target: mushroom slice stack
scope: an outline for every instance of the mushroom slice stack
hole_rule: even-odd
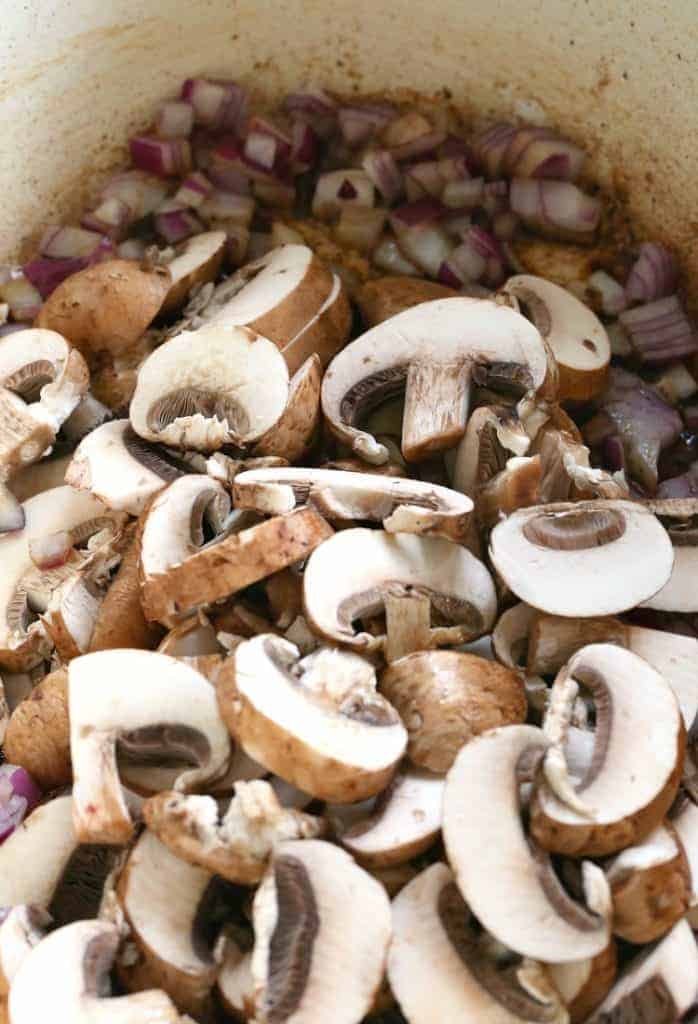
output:
[[[182,307],[192,289],[212,281],[218,276],[224,258],[227,236],[224,231],[209,231],[189,238],[178,247],[174,256],[166,266],[171,276],[171,284],[160,310],[160,315],[169,316]]]
[[[289,385],[288,400],[283,413],[273,426],[253,445],[252,454],[257,457],[279,456],[292,463],[301,460],[311,447],[318,433],[321,417],[320,402],[322,375],[322,365],[317,353],[308,357],[291,378]]]
[[[648,507],[658,516],[663,519],[674,549],[674,562],[670,578],[660,591],[644,602],[642,606],[656,610],[683,613],[693,613],[698,611],[698,589],[695,584],[698,573],[698,499],[666,499],[647,503]]]
[[[545,278],[522,274],[510,278],[502,289],[503,293],[515,297],[548,343],[555,357],[559,374],[559,398],[563,400],[572,399],[586,401],[601,393],[606,385],[611,353],[609,340],[605,328],[591,309],[570,292]]]
[[[359,337],[334,358],[323,379],[322,406],[329,426],[338,439],[365,460],[379,465],[388,461],[390,451],[370,434],[357,428],[357,421],[380,401],[405,390],[405,406],[402,429],[402,454],[407,461],[417,461],[432,453],[454,447],[464,434],[469,411],[470,387],[474,378],[491,380],[493,386],[552,397],[554,386],[545,346],[535,326],[507,306],[488,300],[458,297],[427,302],[398,314]]]
[[[132,836],[134,827],[120,783],[117,765],[117,751],[135,758],[158,755],[165,759],[174,757],[185,764],[198,764],[198,768],[183,768],[173,787],[181,792],[210,783],[225,773],[231,754],[230,739],[218,713],[214,689],[202,674],[171,657],[147,651],[114,650],[88,654],[72,660],[69,667],[69,703],[71,734],[71,751],[74,775],[73,818],[77,835],[82,842],[124,843]]]
[[[278,420],[285,408],[288,396],[288,371],[283,358],[272,341],[245,327],[212,324],[193,332],[180,334],[154,351],[140,367],[135,391],[130,406],[131,425],[138,435],[148,441],[158,441],[174,447],[208,452],[217,450],[225,444],[243,445],[258,439]]]
[[[382,979],[391,933],[390,906],[384,887],[359,868],[345,851],[320,840],[301,840],[281,844],[255,897],[253,908],[255,943],[252,960],[252,971],[256,987],[256,1019],[262,1024],[279,1024],[283,1021],[331,1021],[335,1024],[355,1024],[368,1014]]]
[[[190,475],[178,479],[154,500],[147,514],[141,540],[141,565],[143,607],[147,618],[171,626],[175,621],[307,557],[315,547],[332,535],[332,529],[314,509],[306,508],[253,525],[255,517],[243,511],[229,518],[229,497],[221,484],[204,475]],[[217,535],[208,543],[205,539],[205,527]]]
[[[0,536],[0,609],[0,667],[13,671],[23,671],[36,665],[51,653],[52,643],[37,616],[46,611],[54,591],[68,580],[76,575],[85,561],[84,554],[71,551],[67,560],[53,568],[38,568],[32,559],[30,552],[43,544],[45,538],[63,533],[69,551],[70,543],[81,543],[105,528],[114,528],[114,515],[97,499],[90,494],[78,492],[66,485],[43,492],[24,503],[25,525],[20,532]]]
[[[65,476],[66,483],[77,489],[90,491],[110,508],[123,511],[135,516],[140,515],[152,497],[169,483],[183,475],[185,469],[167,458],[163,451],[145,442],[134,432],[128,419],[110,421],[98,427],[83,439],[76,450]]]
[[[638,944],[649,943],[661,937],[684,915],[691,901],[692,888],[689,864],[681,842],[673,826],[668,822],[657,827],[637,845],[628,847],[616,856],[605,868],[607,879],[611,887],[614,912],[613,933],[626,941]]]
[[[569,1013],[570,1024],[583,1024],[604,999],[615,981],[617,970],[617,945],[612,939],[606,949],[596,956],[580,961],[563,964],[546,964],[546,969],[553,983],[563,1000]]]
[[[589,1020],[589,1024],[604,1024],[611,1020],[626,1021],[630,1024],[639,1024],[646,1021],[655,1024],[674,1024],[693,1005],[698,987],[698,946],[688,923],[682,919],[655,947],[650,947],[628,965],[596,1012]]]
[[[673,561],[673,549],[667,533],[653,514],[634,502],[617,500],[560,503],[519,510],[495,527],[490,537],[490,556],[497,571],[514,594],[533,607],[558,615],[573,617],[611,615],[630,609],[659,591],[670,577]]]
[[[12,983],[21,965],[32,950],[42,941],[51,922],[51,917],[39,907],[23,904],[12,906],[0,927],[0,999],[4,1006]]]
[[[244,884],[256,884],[264,874],[270,854],[279,842],[286,840],[319,837],[326,828],[322,819],[282,806],[269,783],[262,780],[233,783],[235,795],[222,815],[215,800],[208,796],[188,796],[174,792],[159,793],[146,802],[142,811],[148,828],[177,856],[233,882]]]
[[[393,992],[409,1024],[431,1024],[435,1021],[476,1021],[480,1024],[518,1024],[524,1022],[543,1024],[567,1024],[566,1011],[552,984],[545,993],[527,990],[526,964],[515,955],[501,966],[489,955],[483,940],[489,937],[477,928],[449,869],[444,863],[436,863],[427,868],[402,889],[392,904],[393,937],[388,960],[388,978]]]
[[[331,641],[366,650],[374,650],[384,646],[386,638],[354,630],[356,620],[378,614],[389,601],[387,636],[390,640],[391,630],[402,633],[407,622],[401,622],[401,607],[418,606],[418,630],[404,638],[415,642],[401,653],[444,644],[462,643],[488,632],[495,620],[497,603],[493,581],[486,567],[466,549],[443,539],[397,534],[363,528],[342,530],[315,550],[308,561],[304,577],[304,601],[307,618],[312,628]],[[435,621],[430,627],[430,614]],[[436,625],[440,621],[450,625]]]
[[[363,520],[381,522],[388,532],[415,533],[441,536],[460,542],[466,535],[472,503],[468,497],[448,488],[409,479],[392,478],[375,474],[326,469],[281,467],[246,471],[234,478],[233,495],[236,508],[245,508],[268,514],[279,514],[291,511],[298,505],[311,504],[327,519],[340,521]]]
[[[65,869],[78,846],[78,841],[72,825],[72,802],[70,796],[61,796],[52,799],[36,808],[14,832],[0,846],[0,906],[6,907],[27,903],[48,908]]]
[[[179,1013],[170,999],[162,990],[151,990],[109,999],[110,985],[108,976],[120,942],[120,932],[116,925],[98,919],[73,923],[54,931],[33,948],[22,964],[13,982],[9,998],[9,1011],[12,1024],[31,1024],[57,1018],[76,1024],[122,1024],[182,1024]]]
[[[514,410],[507,406],[480,406],[469,416],[465,433],[456,451],[453,473],[453,487],[474,499],[479,488],[505,468],[508,458],[512,455],[519,457],[526,455],[530,446],[530,439]]]
[[[145,831],[133,847],[116,884],[116,897],[130,930],[129,940],[135,947],[134,954],[117,958],[117,974],[127,990],[134,992],[153,987],[164,989],[182,1011],[198,1017],[208,1006],[218,967],[204,939],[202,904],[213,878],[212,874],[177,857],[150,832]]]
[[[531,833],[543,847],[557,853],[579,856],[602,856],[618,851],[643,839],[661,822],[676,796],[683,765],[686,732],[677,700],[665,679],[642,658],[614,644],[593,644],[580,649],[556,677],[543,729],[554,744],[544,757],[544,781],[538,786],[531,810]],[[596,716],[594,754],[585,776],[574,786],[568,775],[563,748],[573,705],[581,685],[594,701]]]
[[[397,773],[392,782],[376,799],[367,815],[361,816],[346,828],[341,828],[341,816],[336,816],[332,823],[340,825],[338,831],[341,842],[360,864],[368,868],[391,867],[405,863],[431,847],[438,837],[441,827],[444,780],[432,773],[412,768]]]
[[[60,428],[80,402],[89,385],[89,371],[83,358],[61,335],[53,331],[36,328],[12,333],[0,339],[0,469],[4,478],[20,467],[37,461],[54,440]]]
[[[522,826],[519,785],[523,778],[529,779],[546,751],[549,742],[540,729],[526,725],[514,725],[490,731],[464,745],[447,777],[443,813],[443,832],[447,855],[463,897],[484,928],[517,953],[549,962],[569,962],[597,955],[607,946],[610,935],[610,892],[602,870],[591,862],[582,864],[582,881],[587,907],[571,899],[559,881],[547,854],[528,838]]]
[[[343,804],[371,797],[387,786],[405,749],[407,736],[396,710],[376,692],[376,677],[372,665],[358,655],[324,647],[302,659],[298,647],[269,633],[242,643],[234,653],[235,672],[222,676],[217,690],[221,714],[231,732],[248,755],[279,776],[313,796]]]

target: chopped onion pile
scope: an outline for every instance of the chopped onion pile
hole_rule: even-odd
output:
[[[22,822],[28,813],[35,808],[42,798],[42,793],[29,774],[24,768],[4,763],[0,768],[0,842],[4,841]]]

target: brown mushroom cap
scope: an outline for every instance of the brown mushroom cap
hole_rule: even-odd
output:
[[[408,731],[408,757],[416,765],[438,773],[447,773],[462,746],[474,736],[491,728],[524,722],[527,708],[524,686],[519,674],[510,668],[472,654],[443,650],[415,652],[394,662],[383,671],[380,680],[380,690],[398,711]]]
[[[387,276],[366,282],[360,289],[356,297],[356,302],[366,324],[372,327],[411,307],[427,301],[452,297],[458,294],[455,290],[433,281],[403,276]]]
[[[70,750],[70,732],[68,710],[68,693],[67,668],[61,668],[47,675],[34,689],[31,694],[16,707],[11,716],[3,745],[3,752],[8,762],[24,767],[44,790],[56,789],[69,784],[72,777]]]
[[[617,945],[615,940],[611,940],[605,950],[596,956],[587,960],[563,964],[547,964],[546,968],[555,986],[566,1004],[570,1017],[570,1024],[583,1024],[607,995],[616,978],[617,968]]]
[[[320,425],[320,398],[322,375],[322,366],[318,354],[311,354],[290,379],[287,404],[281,416],[271,428],[254,443],[253,454],[258,457],[271,456],[280,456],[292,463],[300,460],[313,445]]]

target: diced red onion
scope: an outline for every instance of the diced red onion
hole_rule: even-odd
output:
[[[250,196],[246,196],[220,191],[214,191],[199,207],[198,212],[203,218],[209,221],[223,220],[249,226],[255,211],[255,200]]]
[[[250,122],[243,152],[243,160],[267,172],[275,172],[279,175],[283,175],[288,166],[292,146],[291,139],[272,124],[263,118],[255,117]]]
[[[517,132],[516,126],[505,123],[495,123],[477,134],[471,141],[471,149],[477,162],[483,169],[488,177],[495,177],[503,171],[503,161],[509,147]]]
[[[391,224],[396,233],[402,228],[409,227],[422,226],[440,221],[444,215],[444,208],[439,201],[429,198],[424,198],[400,206],[392,211],[391,218]]]
[[[33,321],[38,314],[42,304],[42,297],[40,292],[23,272],[20,276],[14,276],[11,280],[0,286],[0,297],[9,307],[14,319],[21,322]]]
[[[16,332],[26,330],[26,324],[13,322],[11,323],[6,323],[0,324],[0,338]]]
[[[172,245],[191,237],[203,231],[205,227],[191,209],[171,206],[168,202],[165,209],[161,209],[154,217],[155,230],[168,244]]]
[[[272,182],[256,181],[254,184],[254,194],[263,204],[274,207],[291,208],[295,202],[296,194],[295,187],[291,184],[286,184],[282,182]]]
[[[459,268],[451,258],[442,262],[437,275],[438,281],[447,286],[456,289],[460,289],[464,282],[464,278]]]
[[[466,279],[471,281],[482,282],[489,286],[496,287],[502,283],[506,276],[506,259],[499,243],[494,237],[482,228],[477,226],[472,226],[462,244],[453,252],[451,257],[454,262],[463,269]],[[474,268],[477,263],[475,256],[465,256],[467,248],[482,260],[482,268],[479,274],[467,273],[468,266]]]
[[[564,181],[516,178],[512,180],[510,187],[510,203],[512,211],[518,215],[527,226],[540,230],[547,234],[580,237],[591,237],[598,224],[601,212],[601,203],[599,199],[585,194],[574,184]]]
[[[625,289],[609,274],[603,270],[598,270],[591,274],[587,282],[587,288],[597,294],[601,311],[608,316],[615,316],[626,308],[627,302]]]
[[[22,822],[26,816],[37,806],[42,798],[42,792],[28,773],[24,768],[4,763],[0,768],[0,842],[4,841]]]
[[[68,277],[86,268],[89,262],[85,259],[78,257],[74,258],[54,259],[46,257],[40,257],[30,261],[24,265],[24,271],[27,278],[38,291],[42,299],[47,299],[59,284]]]
[[[344,204],[351,203],[361,206],[370,207],[374,205],[375,196],[373,183],[365,171],[348,168],[329,172],[320,176],[317,180],[312,206],[313,215],[322,219],[328,219],[340,212]]]
[[[432,277],[436,278],[443,263],[448,260],[452,249],[452,244],[440,223],[443,213],[443,208],[440,203],[432,199],[423,199],[401,206],[392,213],[390,221],[398,240],[399,247],[408,259]]]
[[[395,160],[399,162],[410,159],[427,156],[433,153],[445,139],[445,133],[437,130],[432,130],[426,134],[397,146],[391,146],[390,150]]]
[[[402,174],[392,154],[387,150],[370,150],[366,153],[362,162],[362,166],[369,178],[388,203],[394,203],[403,191],[403,181]]]
[[[69,531],[60,531],[55,533],[35,536],[29,540],[29,555],[31,560],[37,568],[44,570],[56,568],[65,564],[69,559],[73,550],[73,541]]]
[[[438,160],[438,164],[441,178],[444,183],[455,182],[470,178],[469,162],[466,155],[462,154],[448,157],[442,157]]]
[[[407,259],[394,238],[386,236],[379,243],[372,255],[372,260],[375,266],[387,273],[415,276],[419,274],[419,270],[417,266]]]
[[[426,195],[439,198],[442,192],[444,184],[440,169],[439,161],[421,161],[411,165],[406,169],[404,177],[407,198],[410,203]]]
[[[174,201],[183,206],[187,206],[196,209],[213,193],[213,186],[209,179],[201,172],[193,172],[185,177],[174,197]]]
[[[124,240],[117,248],[117,254],[120,258],[125,259],[142,260],[148,247],[145,241],[135,238]]]
[[[327,93],[320,89],[308,88],[302,91],[287,95],[284,104],[286,110],[293,119],[299,117],[311,123],[314,129],[321,138],[328,138],[332,133],[335,127],[337,114],[337,106],[335,102]]]
[[[244,89],[236,83],[230,81],[196,78],[185,80],[182,89],[182,99],[190,103],[194,110],[195,122],[217,131],[227,131],[239,133],[243,126],[246,117],[248,98]]]
[[[465,209],[447,209],[442,223],[445,231],[456,240],[461,241],[466,235],[472,225],[472,218],[469,211]]]
[[[468,167],[468,173],[472,173],[473,167],[473,162],[470,145],[467,140],[458,136],[449,133],[439,148],[440,156],[444,158],[459,157],[465,157]]]
[[[67,259],[78,258],[87,259],[92,256],[102,243],[103,237],[97,233],[80,228],[67,226],[50,228],[45,231],[39,244],[39,254],[55,259]]]
[[[85,213],[81,220],[81,225],[89,230],[107,236],[113,241],[119,240],[124,234],[133,218],[132,208],[124,201],[116,196],[102,200],[95,210]]]
[[[291,165],[294,173],[303,173],[310,169],[316,162],[318,157],[318,135],[310,123],[301,119],[297,119],[293,121],[291,136]]]
[[[643,363],[656,365],[679,359],[698,351],[698,338],[694,329],[684,311],[678,296],[672,295],[665,298],[622,312],[619,317],[620,322],[628,334],[634,350]]]
[[[508,182],[503,180],[498,180],[485,183],[483,187],[482,204],[484,210],[492,217],[497,213],[505,211],[508,207],[508,193],[509,191]]]
[[[518,217],[511,210],[504,210],[497,213],[493,216],[491,225],[493,234],[496,239],[507,242],[512,240],[516,233],[519,222]],[[508,256],[505,250],[504,255]]]
[[[602,446],[603,466],[612,472],[625,471],[625,454],[621,437],[616,433],[605,439]]]
[[[513,177],[524,178],[547,178],[568,181],[575,181],[580,173],[586,158],[585,152],[569,140],[560,137],[546,129],[533,129],[519,129],[517,135],[523,139],[517,153],[513,154],[511,145],[505,159],[506,172]]]
[[[687,429],[695,433],[698,433],[698,403],[694,403],[685,406],[682,411],[685,425]]]
[[[659,484],[657,491],[657,497],[662,498],[689,498],[698,496],[698,461],[692,464],[686,472],[679,476],[668,479]]]
[[[159,138],[169,139],[189,136],[192,132],[194,121],[194,109],[190,103],[179,101],[169,101],[162,104],[158,112],[155,123],[155,131]]]
[[[453,209],[470,210],[482,204],[484,192],[484,179],[480,177],[448,182],[445,186],[441,197],[443,204]]]
[[[161,204],[167,194],[167,186],[160,178],[147,174],[140,170],[133,170],[116,175],[110,180],[100,194],[103,201],[115,198],[126,204],[131,211],[131,220],[137,220],[143,218],[156,210]]]
[[[698,458],[698,449],[697,445],[698,439],[695,435],[687,431],[683,431],[674,445],[662,453],[659,460],[658,471],[660,481],[677,477],[685,473]]]
[[[674,256],[663,246],[657,243],[644,243],[640,246],[638,259],[631,269],[625,288],[625,292],[629,302],[649,303],[674,293],[678,282],[678,267]]]
[[[191,169],[191,149],[187,139],[161,139],[154,136],[135,136],[130,141],[130,150],[132,161],[136,167],[149,173],[164,177],[183,175]]]
[[[248,194],[250,190],[250,171],[241,163],[241,153],[238,143],[230,138],[225,138],[219,142],[211,152],[207,170],[207,175],[216,188],[239,194]]]
[[[377,245],[385,225],[387,213],[384,209],[370,208],[352,205],[344,207],[341,212],[340,219],[335,232],[338,241],[342,244],[356,249],[361,252],[369,252]]]
[[[396,117],[396,109],[388,104],[366,104],[368,105],[340,107],[337,115],[340,131],[343,139],[349,146],[354,147],[366,142]]]

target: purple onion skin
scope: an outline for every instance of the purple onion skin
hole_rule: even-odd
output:
[[[9,784],[11,795],[4,794],[0,795],[0,843],[7,839],[38,804],[42,798],[42,792],[24,768],[12,765],[5,764],[0,767],[0,781],[5,784]]]
[[[698,461],[691,464],[685,473],[665,480],[661,482],[657,490],[657,496],[661,498],[687,498],[698,497]]]

